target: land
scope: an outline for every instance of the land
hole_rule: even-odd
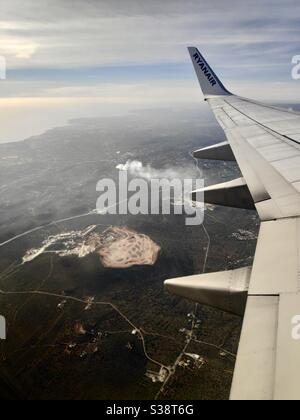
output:
[[[199,112],[183,114],[169,113],[161,120],[160,113],[150,112],[144,115],[132,115],[125,118],[74,121],[70,126],[54,129],[41,136],[14,144],[0,145],[1,211],[0,240],[0,308],[8,323],[8,338],[0,343],[0,394],[16,399],[228,399],[241,327],[240,318],[169,295],[163,288],[164,279],[173,277],[234,268],[252,264],[259,222],[255,213],[218,207],[208,207],[203,226],[186,227],[184,215],[120,216],[95,214],[96,184],[102,178],[118,179],[117,165],[133,158],[157,169],[179,168],[191,176],[199,176],[199,170],[208,184],[240,175],[238,168],[233,163],[195,162],[190,151],[220,139],[221,133],[210,120],[199,126]],[[126,245],[121,261],[117,261],[120,254],[115,245],[123,241]]]

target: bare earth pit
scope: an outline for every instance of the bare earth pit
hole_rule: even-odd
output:
[[[161,248],[147,236],[133,231],[126,228],[113,227],[105,231],[101,239],[102,245],[99,251],[101,261],[104,267],[111,268],[128,268],[137,265],[154,265],[156,262]]]

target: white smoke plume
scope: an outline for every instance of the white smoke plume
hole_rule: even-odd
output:
[[[145,165],[140,161],[134,160],[132,161],[128,160],[125,164],[121,164],[117,165],[116,169],[123,171],[127,171],[131,176],[144,178],[148,180],[155,179],[166,179],[170,180],[177,179],[192,179],[196,177],[197,173],[190,167],[185,169],[183,168],[171,168],[156,169],[151,167],[151,165]]]

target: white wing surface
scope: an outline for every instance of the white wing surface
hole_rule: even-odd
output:
[[[241,170],[243,178],[205,189],[207,200],[212,203],[240,207],[251,208],[251,202],[262,220],[253,267],[228,273],[218,273],[218,282],[214,281],[216,274],[171,280],[166,280],[166,286],[171,292],[203,303],[239,314],[242,303],[247,301],[242,332],[232,388],[231,398],[235,400],[284,400],[300,399],[300,114],[290,110],[277,108],[231,94],[220,81],[198,50],[192,46],[189,51],[199,82],[206,100],[212,109],[217,120],[225,132],[228,142],[212,147],[198,150],[195,155],[199,157],[220,159],[223,153],[225,161],[229,147]]]

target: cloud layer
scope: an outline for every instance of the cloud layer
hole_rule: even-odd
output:
[[[291,79],[291,60],[293,55],[299,54],[300,27],[299,23],[300,9],[300,0],[212,0],[208,2],[204,0],[121,0],[0,0],[0,55],[6,56],[8,68],[8,79],[0,82],[0,98],[37,98],[37,102],[49,98],[57,98],[58,107],[67,98],[73,98],[77,108],[84,107],[87,100],[102,108],[108,104],[129,109],[137,108],[169,106],[198,106],[202,99],[186,49],[189,44],[198,46],[229,89],[238,94],[260,100],[293,102],[300,101],[300,82]]]
[[[41,0],[37,2],[33,0],[2,0],[0,8],[0,20],[1,36],[0,53],[7,55],[11,67],[38,67],[103,66],[137,64],[184,62],[186,58],[185,47],[190,44],[198,45],[211,56],[217,65],[223,65],[225,69],[237,63],[254,66],[258,56],[260,65],[281,64],[281,57],[289,57],[291,51],[299,42],[300,31],[298,17],[300,13],[300,3],[296,0],[231,0],[213,0],[209,2],[202,0],[188,0],[184,2],[173,0],[160,1],[134,0]]]

